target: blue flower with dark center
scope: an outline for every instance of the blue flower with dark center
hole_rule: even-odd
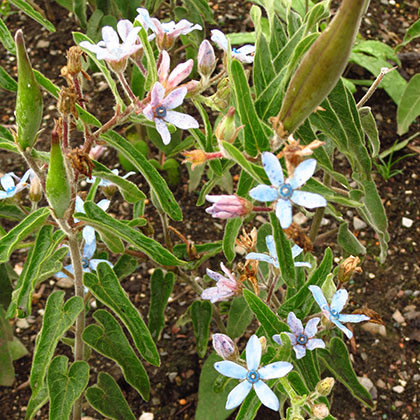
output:
[[[0,199],[4,199],[12,197],[25,188],[30,184],[26,181],[31,177],[34,176],[34,172],[30,169],[20,178],[12,172],[4,174],[0,179],[0,183],[4,190],[5,191],[0,191]],[[14,180],[19,181],[16,185]]]

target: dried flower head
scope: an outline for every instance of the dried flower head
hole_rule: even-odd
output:
[[[349,256],[349,257],[345,259],[340,263],[337,276],[340,283],[342,284],[348,282],[353,274],[356,273],[362,273],[362,268],[357,266],[360,262],[360,258],[359,257]]]
[[[292,239],[294,243],[296,243],[299,247],[303,248],[305,252],[311,252],[313,249],[313,245],[311,240],[310,239],[302,229],[297,225],[293,221],[289,227],[289,228],[285,229],[284,232],[287,236],[288,238]]]
[[[242,231],[242,235],[239,236],[239,239],[236,239],[236,244],[239,246],[243,247],[247,252],[251,252],[255,251],[256,244],[257,240],[257,231],[256,227],[255,228],[254,226],[249,235],[243,227]]]

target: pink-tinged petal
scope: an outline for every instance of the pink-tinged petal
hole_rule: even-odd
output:
[[[221,261],[220,266],[223,272],[227,275],[228,279],[230,279],[232,283],[232,284],[236,285],[236,280],[235,278],[229,269],[222,263]]]
[[[165,94],[165,90],[162,84],[158,82],[156,82],[153,87],[151,93],[151,100],[150,105],[154,108],[160,104],[161,104]]]
[[[318,194],[304,191],[297,191],[295,190],[291,196],[291,200],[296,204],[304,207],[312,209],[313,208],[324,207],[328,204],[325,198]]]
[[[209,277],[217,282],[224,278],[225,277],[221,274],[212,270],[207,268],[206,271],[206,273]]]
[[[278,259],[276,250],[275,243],[273,235],[267,235],[265,239],[268,250],[272,258],[277,260]]]
[[[262,346],[260,341],[254,333],[250,338],[247,344],[246,349],[246,357],[247,367],[249,371],[258,369],[261,359],[262,350]]]
[[[165,22],[161,24],[164,32],[167,34],[171,33],[174,29],[175,30],[176,25],[174,21],[168,21],[170,22]]]
[[[279,199],[276,203],[276,215],[280,222],[282,229],[286,229],[291,225],[292,221],[292,206],[289,200],[287,200]]]
[[[264,202],[270,202],[278,199],[278,192],[276,188],[263,184],[256,186],[249,191],[250,198],[251,197],[256,200]]]
[[[149,120],[152,121],[154,120],[154,113],[153,108],[151,104],[150,104],[146,106],[143,111],[144,116]]]
[[[114,29],[110,26],[106,26],[102,28],[102,37],[108,49],[118,48],[119,46],[119,40],[118,35]]]
[[[127,38],[130,32],[133,28],[133,25],[129,20],[126,19],[118,21],[117,26],[117,30],[120,37],[124,42]]]
[[[95,53],[100,49],[100,47],[96,45],[91,43],[88,41],[83,41],[79,43],[79,46]]]
[[[289,312],[287,319],[287,322],[289,326],[291,331],[294,335],[298,335],[302,333],[304,331],[302,323],[296,316],[293,312]]]
[[[282,342],[280,334],[276,334],[272,336],[273,341],[275,342],[281,346],[282,346]]]
[[[311,292],[312,293],[314,298],[321,310],[326,311],[324,310],[329,310],[329,306],[327,301],[325,297],[322,292],[321,287],[312,285],[308,287]]]
[[[139,14],[136,18],[141,24],[145,29],[147,31],[150,27],[150,29],[154,30],[154,24],[151,19],[148,10],[144,8],[138,8],[136,9]]]
[[[347,322],[353,323],[357,323],[365,321],[367,321],[371,318],[367,316],[362,314],[339,314],[339,321],[343,323],[349,323]]]
[[[317,348],[325,348],[325,344],[323,340],[314,338],[312,339],[311,339],[307,342],[306,347],[307,349],[312,351],[313,350]]]
[[[169,76],[167,85],[166,86],[168,90],[170,90],[174,88],[180,84],[184,79],[188,77],[191,72],[193,68],[194,62],[191,58],[184,63],[182,63],[176,66]]]
[[[167,109],[172,109],[176,108],[182,104],[185,97],[187,93],[187,89],[184,87],[180,87],[170,92],[161,102],[163,106]]]
[[[220,292],[219,288],[215,287],[204,289],[201,294],[201,299],[208,300],[212,303],[216,303],[217,302],[225,299],[226,297],[225,295],[221,295]]]
[[[293,348],[295,352],[297,360],[303,358],[306,354],[306,350],[305,346],[301,345],[294,345]]]
[[[228,396],[225,408],[228,410],[235,408],[240,405],[252,389],[252,385],[249,381],[245,380],[232,389]]]
[[[169,144],[171,140],[171,136],[168,128],[166,124],[163,120],[159,118],[154,118],[156,129],[159,133],[161,136],[164,145],[168,145]]]
[[[260,380],[254,384],[254,388],[256,393],[262,404],[271,409],[275,411],[279,411],[279,402],[277,397],[267,384]]]
[[[211,31],[211,39],[218,47],[222,49],[226,52],[228,47],[228,41],[225,35],[219,30],[216,29]]]
[[[197,24],[193,25],[192,23],[185,19],[181,19],[170,32],[169,35],[171,38],[175,38],[181,35],[185,35],[189,33],[194,30],[202,30],[201,26]]]
[[[288,181],[294,190],[305,184],[307,180],[311,178],[316,168],[316,159],[309,159],[302,162],[295,168],[293,177]]]
[[[162,50],[161,53],[161,60],[160,65],[158,69],[158,72],[159,82],[163,84],[168,78],[170,66],[170,57],[166,50]]]
[[[258,370],[261,379],[266,380],[283,377],[289,373],[293,369],[293,365],[288,362],[278,361],[265,366]]]
[[[191,116],[187,114],[182,113],[175,111],[168,110],[166,116],[164,117],[165,121],[166,121],[181,129],[188,129],[199,128],[199,124],[197,120]]]
[[[158,37],[162,37],[164,34],[164,29],[161,23],[158,19],[154,18],[151,18],[150,21],[152,25],[151,24],[150,28]]]
[[[131,30],[127,37],[124,41],[123,46],[124,49],[126,49],[130,46],[134,46],[138,49],[142,48],[142,45],[139,37],[138,34],[142,27],[138,26]]]
[[[348,293],[346,289],[340,289],[333,295],[330,307],[331,309],[337,311],[339,314],[344,307],[348,299]]]
[[[262,157],[262,162],[266,173],[272,185],[279,187],[284,184],[283,170],[281,166],[280,162],[276,156],[272,153],[268,152],[263,152]]]
[[[315,336],[317,332],[318,329],[317,328],[319,321],[320,323],[320,318],[316,317],[311,319],[307,322],[305,329],[305,335],[309,338],[311,338]]]
[[[332,322],[346,335],[348,339],[351,339],[353,336],[353,334],[351,330],[346,327],[340,322],[336,319],[332,318],[330,318],[331,323]]]
[[[241,380],[246,378],[247,374],[247,369],[231,361],[222,361],[214,363],[214,368],[220,373],[225,376],[232,378]]]

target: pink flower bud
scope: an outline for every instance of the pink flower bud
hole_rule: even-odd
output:
[[[329,415],[329,411],[328,407],[324,404],[322,403],[321,403],[313,405],[311,410],[312,414],[316,419],[320,419],[320,420],[324,419]]]
[[[253,205],[247,200],[241,197],[234,195],[222,195],[218,196],[206,195],[206,200],[214,204],[210,207],[206,209],[206,212],[210,214],[215,218],[220,218],[224,219],[233,218],[249,214],[253,210]]]
[[[238,350],[235,344],[230,337],[224,334],[217,333],[212,335],[213,346],[217,354],[221,357],[226,360],[235,360],[238,355]]]
[[[198,71],[200,75],[204,78],[208,78],[213,72],[215,68],[216,64],[216,59],[213,47],[211,45],[208,40],[204,40],[200,45],[198,53]]]

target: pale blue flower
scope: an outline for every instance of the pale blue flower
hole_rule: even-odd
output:
[[[339,314],[344,307],[348,299],[348,292],[344,289],[339,289],[332,297],[331,305],[329,305],[320,287],[312,285],[308,287],[312,293],[315,300],[321,309],[324,315],[325,316],[340,329],[341,329],[348,338],[351,339],[353,335],[351,331],[342,324],[345,323],[357,323],[369,320],[370,317],[360,314]]]
[[[286,333],[289,337],[294,350],[296,354],[297,359],[304,357],[306,353],[306,349],[313,350],[316,348],[325,348],[325,343],[320,339],[313,338],[317,332],[317,326],[320,320],[321,319],[317,317],[310,319],[304,330],[302,323],[293,312],[289,312],[287,320],[291,333],[287,332]],[[272,338],[277,344],[282,345],[280,334],[275,334]]]
[[[150,104],[146,106],[143,112],[147,119],[155,122],[156,129],[161,136],[162,140],[165,145],[169,144],[171,140],[171,136],[166,123],[170,123],[179,128],[184,129],[198,128],[199,124],[197,120],[190,115],[171,110],[176,108],[182,104],[186,94],[187,94],[187,87],[180,87],[173,90],[165,97],[165,89],[161,83],[157,82],[156,81],[151,92],[151,100]]]
[[[255,260],[266,262],[273,265],[277,268],[279,268],[279,264],[274,239],[272,235],[268,235],[266,238],[266,244],[270,255],[259,253],[252,252],[246,255],[246,259],[250,259]],[[302,253],[303,249],[296,245],[292,246],[292,257],[293,259]],[[312,268],[311,264],[308,262],[294,262],[295,267],[305,267]]]
[[[115,184],[105,179],[101,179],[100,183],[97,185],[100,187],[107,187]],[[136,173],[132,171],[131,171],[126,174],[127,175],[122,176],[123,179],[125,179],[134,174]],[[87,179],[86,180],[87,183],[93,183],[96,181],[96,177],[91,177],[93,178]],[[118,176],[119,172],[118,169],[114,169],[111,171],[114,175]]]
[[[253,63],[254,59],[255,47],[254,45],[247,44],[239,48],[232,48],[231,53],[232,58],[236,59],[243,63]],[[211,31],[211,39],[217,46],[225,51],[225,54],[228,50],[228,41],[224,33],[216,29]]]
[[[292,224],[292,203],[308,208],[326,207],[327,203],[326,199],[318,194],[298,190],[313,174],[316,168],[316,160],[310,159],[303,161],[296,167],[292,178],[284,179],[283,170],[279,161],[275,155],[269,152],[262,152],[262,162],[266,173],[272,185],[271,186],[263,184],[256,187],[250,190],[249,194],[253,199],[264,202],[268,202],[275,201],[276,215],[280,222],[282,228],[286,229]]]
[[[4,191],[0,191],[0,199],[6,199],[12,197],[16,194],[21,191],[29,185],[28,181],[27,183],[28,178],[34,176],[33,171],[30,169],[25,172],[21,179],[12,172],[7,173],[0,178],[0,183]],[[19,182],[15,184],[15,180]]]
[[[259,368],[262,351],[262,346],[257,336],[253,334],[246,345],[246,360],[247,368],[231,361],[225,361],[217,362],[213,365],[217,371],[225,376],[236,379],[243,380],[229,393],[225,408],[229,410],[239,406],[244,400],[253,387],[263,405],[275,411],[279,411],[279,402],[277,396],[263,380],[273,379],[282,377],[288,374],[294,368],[291,363],[280,361],[275,362],[263,367]]]

